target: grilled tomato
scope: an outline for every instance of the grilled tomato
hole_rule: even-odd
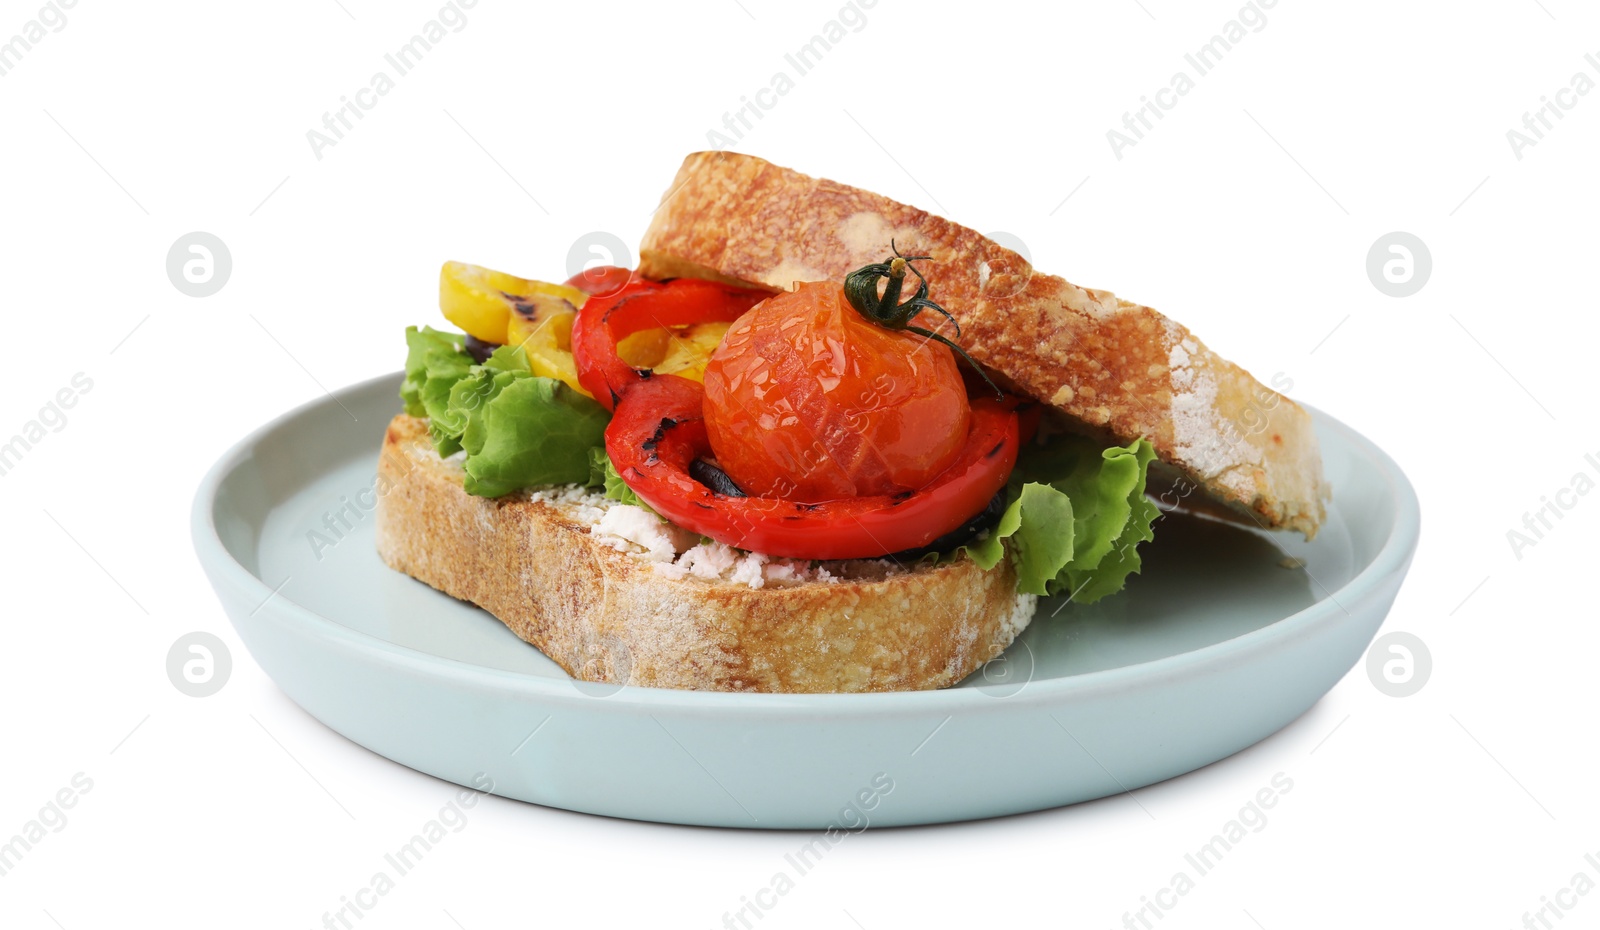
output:
[[[968,439],[971,411],[967,391],[953,353],[937,340],[907,330],[884,328],[853,308],[839,283],[801,283],[795,291],[772,296],[735,321],[704,370],[704,416],[716,463],[746,494],[810,503],[920,490],[953,464]]]

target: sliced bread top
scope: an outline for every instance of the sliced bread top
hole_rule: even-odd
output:
[[[758,157],[725,152],[698,152],[687,157],[643,236],[640,269],[651,277],[696,276],[787,290],[800,281],[837,280],[862,265],[885,260],[892,239],[904,255],[927,254],[934,260],[918,266],[930,283],[932,297],[961,324],[960,344],[1005,385],[1052,406],[1083,428],[1123,443],[1143,435],[1153,443],[1161,461],[1228,508],[1267,528],[1291,528],[1313,537],[1323,520],[1329,493],[1310,414],[1209,349],[1182,325],[1147,307],[1037,271],[1023,257],[973,230],[877,194],[776,166]],[[938,317],[926,313],[917,323],[935,329]]]

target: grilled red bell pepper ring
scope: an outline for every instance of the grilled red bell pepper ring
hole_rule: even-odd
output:
[[[611,296],[636,279],[637,271],[616,266],[597,266],[575,274],[564,283],[591,296]]]
[[[617,345],[624,338],[642,330],[707,322],[732,322],[757,303],[769,296],[769,292],[736,287],[698,279],[676,279],[662,284],[635,278],[611,295],[591,297],[579,311],[572,330],[571,345],[580,384],[610,411],[624,392],[649,376],[620,358]]]
[[[974,398],[967,441],[954,463],[926,487],[913,491],[811,504],[717,493],[690,476],[689,467],[698,459],[713,456],[702,414],[703,386],[673,375],[657,375],[632,386],[606,430],[606,451],[622,479],[652,508],[677,525],[735,547],[779,557],[813,559],[874,558],[923,546],[956,528],[984,508],[1007,483],[1019,449],[1018,419],[1011,403],[985,398]]]

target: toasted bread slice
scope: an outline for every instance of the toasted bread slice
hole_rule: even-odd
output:
[[[821,563],[772,562],[714,545],[682,554],[608,534],[607,528],[658,518],[575,487],[516,494],[495,501],[466,494],[460,465],[438,457],[428,440],[426,421],[401,414],[389,426],[378,464],[380,495],[376,515],[377,548],[387,564],[457,598],[479,604],[579,680],[680,689],[771,692],[854,692],[932,689],[954,684],[1002,652],[1031,620],[1037,598],[1018,594],[1009,561],[985,571],[966,558],[940,565],[900,566],[885,560]]]
[[[838,280],[861,265],[884,260],[893,239],[902,253],[930,255],[934,262],[921,264],[935,300],[960,322],[960,344],[1004,384],[1054,407],[1091,432],[1125,443],[1143,435],[1153,443],[1160,460],[1238,514],[1264,527],[1297,529],[1310,539],[1324,520],[1328,491],[1311,418],[1305,410],[1205,347],[1186,328],[1149,308],[1036,271],[1020,255],[967,228],[879,195],[785,169],[753,156],[703,151],[687,157],[640,243],[641,270],[650,277],[697,276],[787,290],[797,281]],[[920,325],[934,329],[939,321],[930,313],[917,318]]]

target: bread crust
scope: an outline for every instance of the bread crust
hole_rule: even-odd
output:
[[[668,577],[647,560],[599,542],[588,526],[553,504],[515,494],[495,501],[466,494],[459,466],[439,458],[427,440],[426,421],[401,414],[389,424],[378,462],[377,549],[387,564],[459,599],[476,603],[579,680],[666,688],[766,692],[852,692],[933,689],[955,684],[1005,649],[1031,619],[1035,598],[1017,594],[1015,574],[1006,560],[987,572],[966,558],[933,568],[926,566],[874,580],[811,582],[779,587]]]
[[[1265,528],[1293,528],[1312,538],[1324,519],[1329,490],[1323,479],[1319,446],[1308,411],[1210,350],[1181,325],[1150,308],[1037,271],[1020,255],[968,228],[876,194],[780,167],[750,155],[703,151],[687,156],[640,243],[641,270],[650,277],[699,276],[786,290],[799,281],[838,280],[857,267],[885,259],[892,238],[904,254],[929,254],[934,261],[920,265],[931,286],[931,297],[957,318],[963,348],[1007,385],[1059,410],[1077,423],[1125,444],[1142,435],[1154,443],[1159,459],[1214,499]]]

